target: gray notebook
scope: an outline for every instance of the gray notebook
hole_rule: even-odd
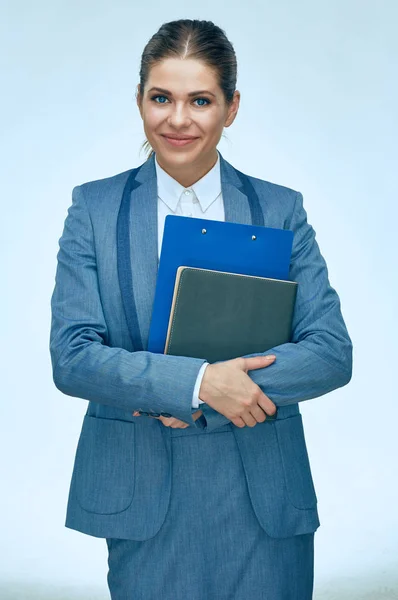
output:
[[[180,266],[177,271],[172,304],[164,353],[205,359],[210,363],[227,360],[253,353],[260,353],[291,340],[291,328],[298,283],[293,281],[281,280],[184,266]]]

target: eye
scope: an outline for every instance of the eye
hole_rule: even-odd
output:
[[[167,97],[166,96],[158,95],[154,95],[156,96],[152,96],[151,99],[152,100],[156,102],[156,99],[166,99],[167,101]],[[161,101],[159,102],[156,103],[164,104],[166,102]]]
[[[207,106],[205,105],[212,103],[207,99],[202,97],[200,98],[195,99],[195,103],[197,101],[204,101],[206,104],[199,104],[199,106]]]

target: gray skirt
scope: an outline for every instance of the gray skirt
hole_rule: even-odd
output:
[[[232,429],[227,429],[206,435],[186,435],[192,428],[172,430],[172,485],[170,503],[164,523],[156,535],[145,541],[107,538],[109,569],[107,579],[112,600],[311,600],[313,588],[314,533],[285,538],[271,538],[259,524],[252,507],[240,455]]]

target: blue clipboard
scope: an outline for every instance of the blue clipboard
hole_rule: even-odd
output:
[[[187,266],[288,280],[293,240],[293,231],[254,225],[173,215],[167,215],[165,221],[153,307],[148,342],[148,352],[164,353],[177,269],[180,266]]]

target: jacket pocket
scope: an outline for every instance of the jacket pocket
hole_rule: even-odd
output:
[[[299,415],[285,419],[276,420],[275,425],[286,487],[288,498],[292,505],[299,509],[307,509],[314,508],[317,503],[317,499],[313,482],[308,454],[306,446],[301,413]]]
[[[135,431],[133,422],[95,417],[86,414],[84,419],[81,433],[77,447],[74,470],[76,496],[80,505],[84,510],[99,514],[111,514],[118,513],[126,509],[131,503],[134,495],[135,477],[134,451]]]

